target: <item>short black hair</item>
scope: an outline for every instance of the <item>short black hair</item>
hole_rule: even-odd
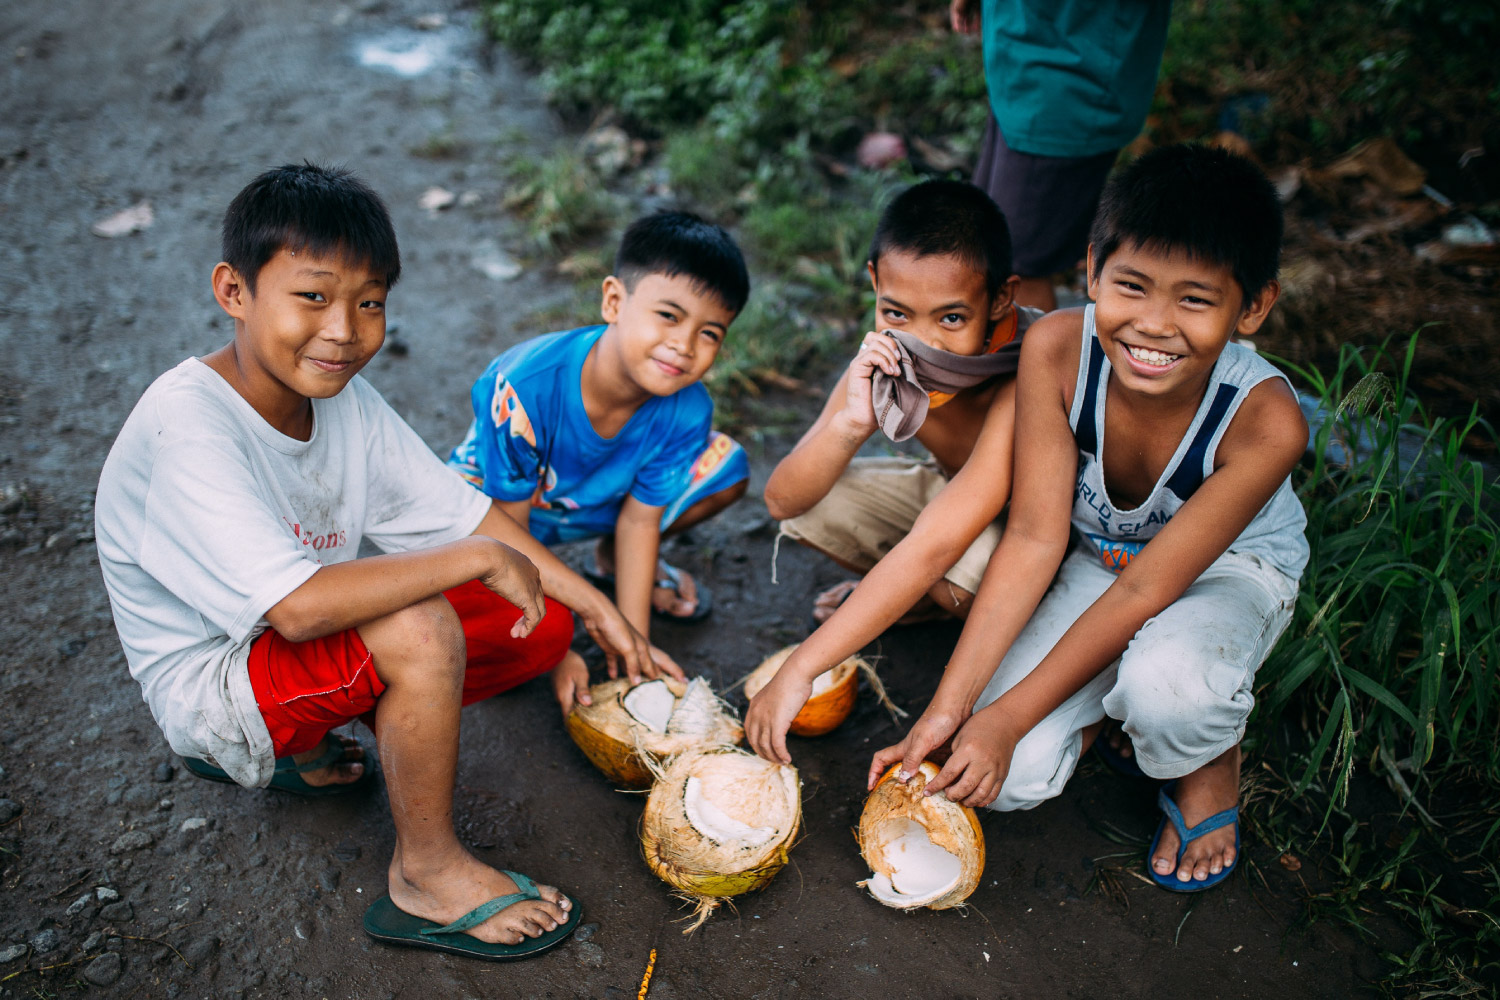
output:
[[[624,234],[615,258],[614,273],[631,291],[640,278],[654,273],[669,277],[686,274],[701,290],[714,294],[730,312],[737,315],[745,305],[750,292],[750,280],[743,256],[735,241],[725,229],[692,213],[678,210],[661,210],[632,222]]]
[[[1226,150],[1201,144],[1179,144],[1154,148],[1117,172],[1105,187],[1090,235],[1096,280],[1105,262],[1122,245],[1164,253],[1182,252],[1193,259],[1228,268],[1241,288],[1245,305],[1277,277],[1283,233],[1282,207],[1275,188],[1254,162]]]
[[[221,258],[241,275],[253,295],[259,270],[280,250],[307,251],[316,256],[342,255],[346,260],[360,262],[383,275],[388,289],[397,283],[401,268],[399,248],[386,205],[373,190],[347,170],[305,163],[280,166],[262,173],[237,194],[225,212],[221,230]]]
[[[988,295],[993,296],[1013,273],[1011,238],[1005,215],[985,191],[968,182],[936,178],[913,185],[892,200],[880,217],[870,246],[868,260],[877,273],[880,257],[888,252],[903,252],[917,257],[952,255],[974,270],[985,275]]]

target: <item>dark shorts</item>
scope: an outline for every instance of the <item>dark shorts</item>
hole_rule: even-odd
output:
[[[1117,157],[1117,150],[1079,158],[1039,156],[1009,149],[995,119],[991,113],[972,182],[988,192],[1006,216],[1011,236],[1015,272],[1023,277],[1043,277],[1074,267],[1085,255],[1089,231],[1106,178]]]
[[[354,628],[317,639],[294,644],[272,630],[265,631],[252,642],[249,659],[249,675],[257,703],[272,738],[275,756],[282,757],[314,749],[329,730],[362,717],[373,728],[373,710],[386,687],[375,672],[372,655]],[[574,632],[571,611],[548,598],[544,617],[529,636],[518,640],[508,634],[520,611],[475,580],[444,593],[460,619],[466,643],[467,661],[462,697],[463,705],[483,700],[551,670],[567,652]]]

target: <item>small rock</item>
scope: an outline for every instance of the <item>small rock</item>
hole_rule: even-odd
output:
[[[183,821],[179,828],[180,832],[185,833],[194,831],[205,828],[208,824],[207,818],[201,817],[191,817]]]
[[[106,886],[98,886],[95,890],[95,896],[99,902],[104,903],[117,901],[120,897],[119,892],[113,888]]]
[[[334,868],[327,868],[318,874],[318,882],[320,887],[323,891],[331,894],[337,891],[340,882],[341,874],[339,870]]]
[[[478,191],[468,190],[462,193],[457,200],[460,207],[471,207],[479,203],[483,199]]]
[[[419,207],[432,214],[451,207],[457,200],[457,196],[452,192],[439,186],[433,186],[425,190],[419,199]]]
[[[174,805],[174,800],[170,798],[163,798],[158,801],[157,806],[158,811],[170,811]]]
[[[98,986],[104,986],[111,985],[119,979],[123,970],[123,959],[118,953],[108,952],[95,958],[84,968],[83,977],[89,982]]]
[[[128,783],[128,778],[122,774],[117,774],[108,779],[107,786],[112,789],[119,789],[124,787]]]
[[[332,853],[334,858],[339,861],[349,863],[360,859],[363,850],[359,844],[347,840],[337,844]]]
[[[219,944],[218,940],[211,936],[194,939],[183,950],[183,956],[190,964],[197,966],[212,956]]]
[[[596,922],[590,922],[580,926],[574,935],[574,940],[581,943],[590,941],[599,930],[599,924]]]
[[[437,30],[446,26],[448,22],[447,15],[443,13],[430,13],[416,17],[413,23],[417,29],[427,31]]]
[[[13,944],[4,947],[0,947],[0,964],[8,963],[26,955],[28,951],[26,944]]]
[[[247,863],[249,867],[256,868],[260,867],[266,864],[267,859],[264,854],[258,854],[249,858]]]
[[[300,940],[307,941],[312,939],[315,933],[315,924],[310,920],[302,919],[295,922],[293,926],[293,932],[296,938]]]
[[[75,916],[82,912],[85,908],[93,902],[94,898],[92,893],[85,893],[68,906],[65,911],[66,915],[70,917]]]
[[[106,936],[104,932],[95,930],[85,940],[82,947],[85,953],[91,952],[96,950],[104,943]]]
[[[6,823],[18,816],[23,810],[20,804],[10,799],[0,798],[0,823]]]
[[[119,238],[148,228],[154,223],[154,214],[150,201],[146,200],[97,222],[90,229],[94,235],[106,238]]]
[[[150,832],[143,830],[132,830],[123,834],[115,840],[110,849],[110,854],[118,854],[138,850],[152,846],[154,839]]]
[[[604,963],[604,951],[602,947],[591,942],[581,942],[575,945],[575,953],[578,964],[590,968],[601,968]]]
[[[6,772],[5,768],[2,766],[0,766],[0,782],[3,782],[5,780]]]
[[[172,950],[166,947],[162,947],[152,954],[151,961],[155,964],[159,964],[166,961],[173,956]]]
[[[175,772],[175,768],[169,762],[162,762],[157,765],[152,773],[153,780],[159,783],[171,782]]]
[[[48,928],[33,936],[29,941],[32,950],[38,954],[45,954],[54,950],[61,944],[61,938],[56,929]]]
[[[498,281],[508,281],[520,276],[523,270],[522,266],[507,254],[492,239],[482,242],[476,246],[470,260],[471,266],[490,279]]]
[[[132,903],[123,900],[108,904],[101,909],[99,915],[101,919],[114,923],[131,921],[134,916]]]

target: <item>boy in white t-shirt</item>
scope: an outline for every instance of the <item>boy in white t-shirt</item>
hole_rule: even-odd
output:
[[[614,664],[623,663],[632,678],[656,672],[647,645],[610,603],[441,462],[358,373],[384,342],[386,296],[400,273],[399,251],[388,214],[377,195],[346,172],[305,165],[268,170],[237,195],[223,219],[223,260],[212,271],[213,295],[235,322],[234,341],[201,359],[190,358],[154,381],[131,413],[104,464],[95,508],[100,563],[130,670],[174,751],[200,776],[314,795],[345,790],[367,778],[357,742],[328,735],[332,728],[362,717],[377,733],[396,832],[389,890],[365,915],[366,931],[378,939],[495,959],[523,957],[560,943],[577,926],[581,910],[556,889],[482,863],[458,843],[451,817],[461,707],[549,671],[564,711],[587,696],[587,669],[570,650],[573,607]],[[389,554],[355,558],[366,536]]]

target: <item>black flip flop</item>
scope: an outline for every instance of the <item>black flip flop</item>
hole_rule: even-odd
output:
[[[407,913],[399,909],[388,895],[380,897],[366,911],[363,922],[367,936],[384,943],[432,950],[492,961],[513,961],[537,955],[563,943],[579,926],[583,908],[574,899],[566,921],[553,930],[513,945],[485,942],[465,933],[514,903],[541,897],[533,880],[518,872],[501,870],[515,881],[521,891],[490,900],[446,926]]]

